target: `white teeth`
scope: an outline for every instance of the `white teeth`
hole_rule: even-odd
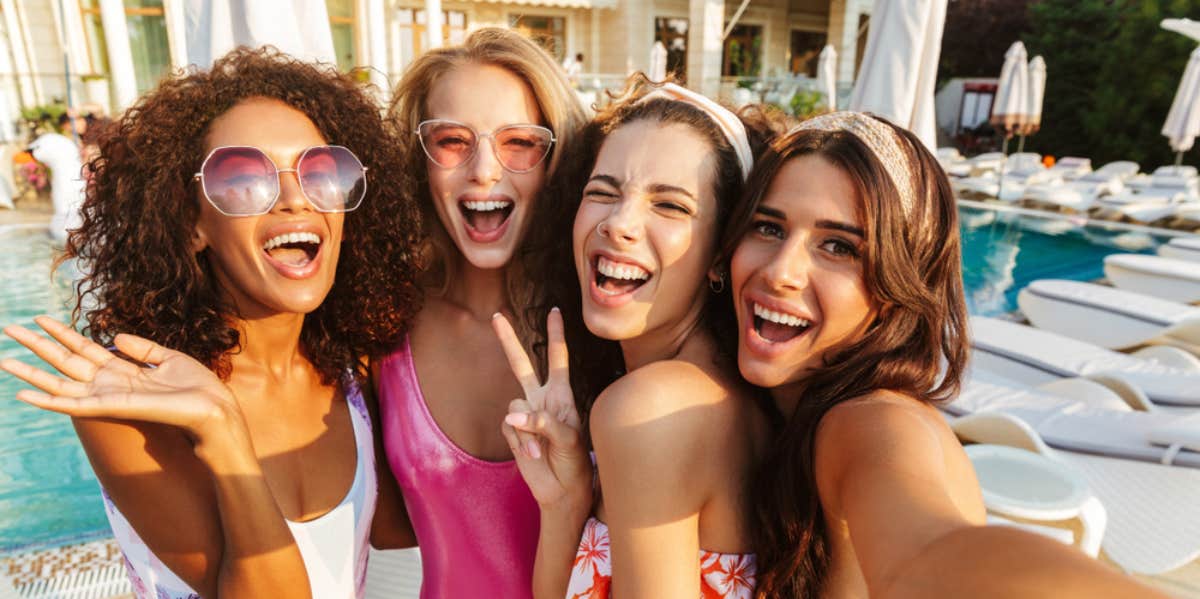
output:
[[[513,203],[509,201],[465,201],[461,204],[469,210],[476,211],[491,211],[506,208]]]
[[[770,310],[756,303],[753,306],[754,315],[768,321],[794,327],[807,327],[811,325],[810,321],[796,316]]]
[[[649,278],[649,273],[645,270],[635,265],[625,264],[620,264],[609,260],[602,256],[598,258],[597,266],[597,270],[603,275],[610,278],[625,280],[645,280]]]
[[[263,251],[268,251],[281,245],[295,243],[308,243],[320,245],[321,239],[317,234],[309,232],[297,232],[295,233],[286,233],[275,236],[265,242],[263,246]]]

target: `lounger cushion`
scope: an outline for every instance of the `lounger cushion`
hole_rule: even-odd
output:
[[[1109,350],[1054,333],[1015,323],[982,316],[971,316],[970,323],[973,350],[985,352],[1058,377],[1068,377],[1115,373],[1144,392],[1153,402],[1171,405],[1200,406],[1200,373],[1182,370]]]
[[[1167,327],[1190,318],[1200,318],[1200,308],[1190,306],[1108,286],[1066,280],[1046,279],[1032,282],[1025,289],[1031,294],[1055,301],[1110,313],[1116,316],[1134,319],[1158,326]]]
[[[1200,411],[1199,413],[1183,416],[1176,416],[1160,425],[1146,429],[1146,438],[1152,443],[1168,446],[1179,445],[1191,452],[1180,452],[1187,453],[1200,452]]]
[[[1135,254],[1115,254],[1105,257],[1104,262],[1106,266],[1110,265],[1134,271],[1138,271],[1148,274],[1200,282],[1200,267],[1197,263],[1184,260],[1167,258],[1159,256]]]

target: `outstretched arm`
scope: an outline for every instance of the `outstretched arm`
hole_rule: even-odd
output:
[[[229,389],[209,370],[191,358],[135,336],[121,335],[115,340],[118,350],[153,368],[143,368],[119,358],[60,323],[43,316],[37,321],[61,346],[21,327],[9,327],[5,332],[69,378],[58,377],[15,360],[3,360],[0,367],[43,391],[21,390],[16,398],[37,407],[70,415],[99,480],[122,513],[156,556],[186,583],[204,596],[267,596],[310,597],[307,575],[301,556],[263,474],[238,404]]]
[[[816,441],[816,475],[821,501],[826,513],[846,521],[854,551],[872,596],[889,597],[971,596],[976,597],[1052,596],[1059,597],[1156,597],[1161,595],[1070,547],[1025,531],[983,526],[970,501],[955,496],[956,474],[950,465],[965,458],[960,447],[946,442],[949,431],[941,420],[930,418],[915,401],[893,397],[856,400],[835,407],[821,420]]]

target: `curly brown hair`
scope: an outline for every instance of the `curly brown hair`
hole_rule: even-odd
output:
[[[329,143],[349,147],[369,170],[368,196],[358,209],[346,215],[343,244],[333,286],[321,305],[304,319],[299,345],[326,385],[342,380],[349,369],[365,377],[363,357],[381,356],[397,345],[419,307],[415,250],[422,242],[416,205],[403,191],[410,188],[398,148],[383,123],[380,108],[354,76],[296,60],[273,49],[238,48],[215,62],[210,70],[179,73],[142,98],[98,137],[99,155],[88,164],[92,175],[82,207],[82,226],[70,233],[64,259],[76,258],[84,275],[77,283],[73,321],[86,320],[85,334],[105,345],[119,332],[134,333],[194,357],[225,379],[230,375],[229,355],[240,347],[235,308],[223,302],[206,250],[195,254],[190,242],[200,211],[200,196],[193,178],[206,154],[206,134],[215,119],[246,98],[263,97],[279,100],[305,114]]]

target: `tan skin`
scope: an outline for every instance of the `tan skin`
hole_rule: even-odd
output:
[[[614,596],[695,599],[700,593],[699,550],[726,553],[752,553],[743,517],[747,512],[741,484],[760,455],[768,434],[766,420],[737,376],[717,363],[715,343],[699,320],[706,299],[718,225],[712,187],[714,163],[708,143],[686,126],[642,121],[619,126],[604,142],[575,220],[575,257],[583,288],[585,322],[595,335],[620,341],[628,374],[606,389],[596,401],[589,422],[604,496],[594,513],[610,527]],[[538,435],[539,445],[515,450],[522,472],[544,510],[558,520],[542,529],[535,579],[537,597],[563,597],[587,512],[592,478],[574,414],[541,411],[517,401],[505,422]],[[647,270],[649,277],[622,306],[609,305],[590,290],[599,255]],[[527,393],[527,398],[568,394],[565,348],[545,387]],[[514,336],[501,334],[517,372],[528,371]],[[550,324],[551,338],[561,344],[561,329],[553,313]]]
[[[36,320],[61,346],[17,326],[4,331],[73,380],[62,379],[9,359],[0,366],[45,392],[19,391],[18,399],[49,410],[70,414],[100,482],[140,536],[165,565],[203,596],[309,596],[305,566],[284,519],[301,522],[319,518],[342,501],[353,480],[357,457],[353,428],[345,398],[337,387],[326,385],[300,351],[299,338],[304,316],[323,301],[333,283],[345,214],[317,212],[302,194],[294,176],[283,175],[279,200],[266,216],[232,218],[219,213],[197,193],[201,211],[192,244],[197,251],[208,248],[219,287],[244,318],[236,320],[243,346],[229,356],[232,373],[225,383],[192,358],[131,335],[118,335],[115,345],[126,354],[158,368],[141,370],[47,317]],[[254,98],[241,102],[213,121],[205,141],[209,149],[221,146],[252,146],[262,149],[278,165],[292,165],[305,148],[326,143],[307,116],[273,99]],[[262,243],[280,231],[316,232],[322,239],[317,272],[301,278],[286,277],[263,256]],[[371,541],[378,546],[410,546],[412,536],[392,477],[380,468],[378,505]]]
[[[820,420],[815,445],[815,476],[829,536],[831,555],[825,597],[1036,596],[1077,597],[1161,596],[1074,550],[1030,533],[984,526],[985,510],[972,466],[952,431],[934,407],[906,394],[880,390],[835,406]],[[864,243],[860,204],[848,175],[823,157],[809,154],[787,162],[771,182],[750,229],[731,258],[731,276],[739,325],[739,369],[749,382],[769,388],[783,414],[794,413],[810,369],[819,364],[825,352],[860,336],[877,311],[863,281],[861,256]],[[766,329],[755,316],[755,304],[809,321],[808,330],[791,338]]]

